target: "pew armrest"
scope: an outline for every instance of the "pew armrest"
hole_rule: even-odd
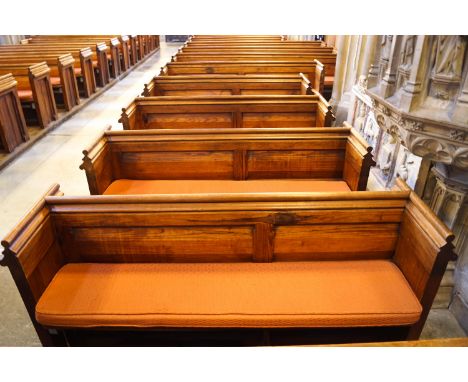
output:
[[[34,306],[54,276],[65,263],[56,233],[53,219],[45,201],[45,196],[60,196],[64,194],[59,190],[59,185],[55,183],[47,192],[39,202],[34,206],[20,223],[0,242],[4,248],[1,264],[8,267],[16,284],[30,315],[34,316]]]
[[[89,148],[83,151],[83,162],[80,166],[80,169],[85,170],[89,188],[91,195],[98,195],[103,193],[108,187],[114,179],[112,163],[112,153],[110,147],[107,142],[107,140],[104,136]],[[112,127],[109,126],[107,130],[108,130]]]
[[[419,323],[414,326],[410,338],[418,338],[433,302],[449,260],[456,260],[457,257],[453,251],[453,243],[454,235],[445,225],[412,190],[404,211],[400,228],[400,233],[394,256],[394,262],[401,270],[423,307],[423,312]],[[404,182],[398,179],[399,184]]]
[[[342,126],[350,128],[350,135],[347,142],[343,172],[343,179],[345,180],[352,191],[365,191],[367,187],[367,184],[370,168],[376,164],[372,155],[372,147],[368,145],[366,141],[352,128],[350,124],[344,122]]]

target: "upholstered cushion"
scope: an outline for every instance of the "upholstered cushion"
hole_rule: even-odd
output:
[[[81,73],[81,68],[77,67],[74,67],[74,71],[75,75],[80,75]]]
[[[333,85],[334,81],[334,76],[325,76],[324,83],[326,85]]]
[[[226,180],[132,180],[122,179],[112,182],[103,194],[107,195],[118,194],[181,194],[206,193],[262,193],[285,192],[345,192],[350,190],[346,182],[340,181],[302,180],[297,179],[271,180],[250,180],[246,181]]]
[[[28,102],[32,102],[33,100],[33,94],[31,90],[18,90],[17,92],[19,97],[21,101]]]
[[[50,78],[51,85],[54,86],[59,86],[60,84],[60,77],[56,77],[52,76]]]
[[[120,263],[104,264],[77,263],[64,266],[55,276],[41,297],[36,307],[36,318],[41,324],[51,327],[338,327],[408,325],[417,322],[421,313],[421,307],[405,278],[394,263],[383,260],[367,261],[291,262],[255,263]]]

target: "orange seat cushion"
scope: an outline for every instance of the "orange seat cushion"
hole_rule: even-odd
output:
[[[18,90],[17,93],[21,101],[29,102],[33,101],[33,94],[31,90]]]
[[[60,77],[55,77],[51,76],[50,79],[52,87],[53,86],[59,86],[60,84]]]
[[[77,67],[75,67],[74,70],[75,75],[80,75],[81,73],[81,68]]]
[[[325,76],[324,83],[324,85],[327,85],[332,86],[334,82],[334,76]]]
[[[120,179],[111,183],[104,193],[105,195],[146,194],[185,194],[208,193],[267,193],[300,192],[349,192],[350,190],[346,182],[342,181],[311,180],[297,179],[267,180],[250,180],[246,181],[226,180],[136,180]]]
[[[36,306],[36,319],[42,324],[49,327],[338,327],[411,325],[419,319],[422,308],[403,275],[395,264],[387,260],[343,261],[243,263],[71,263],[60,269],[44,292]]]

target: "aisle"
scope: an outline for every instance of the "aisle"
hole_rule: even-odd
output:
[[[0,172],[0,238],[3,238],[48,189],[52,183],[59,183],[63,192],[67,195],[89,195],[85,174],[79,167],[82,162],[82,151],[95,141],[106,127],[110,125],[117,129],[121,128],[117,121],[123,108],[136,96],[142,92],[144,86],[177,51],[181,44],[167,44],[161,40],[161,50],[102,95],[59,127],[47,135]],[[0,266],[0,346],[41,346],[39,342],[20,296],[7,268]]]

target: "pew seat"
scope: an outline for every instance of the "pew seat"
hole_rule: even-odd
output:
[[[347,192],[351,191],[346,182],[342,180],[328,180],[292,179],[243,180],[142,180],[120,179],[112,182],[103,194],[108,195],[166,194],[203,194],[208,193],[212,194],[239,193],[273,193],[328,192]]]
[[[324,81],[324,85],[327,86],[333,86],[334,80],[334,76],[325,76]]]
[[[26,90],[19,90],[17,91],[19,99],[24,102],[33,102],[33,94],[32,90],[28,90],[24,89]]]
[[[275,262],[269,263],[72,263],[66,265],[59,270],[41,297],[36,307],[36,317],[39,323],[48,327],[72,327],[76,328],[103,327],[266,327],[337,327],[411,325],[419,320],[422,308],[404,276],[395,264],[388,260],[358,261]]]

